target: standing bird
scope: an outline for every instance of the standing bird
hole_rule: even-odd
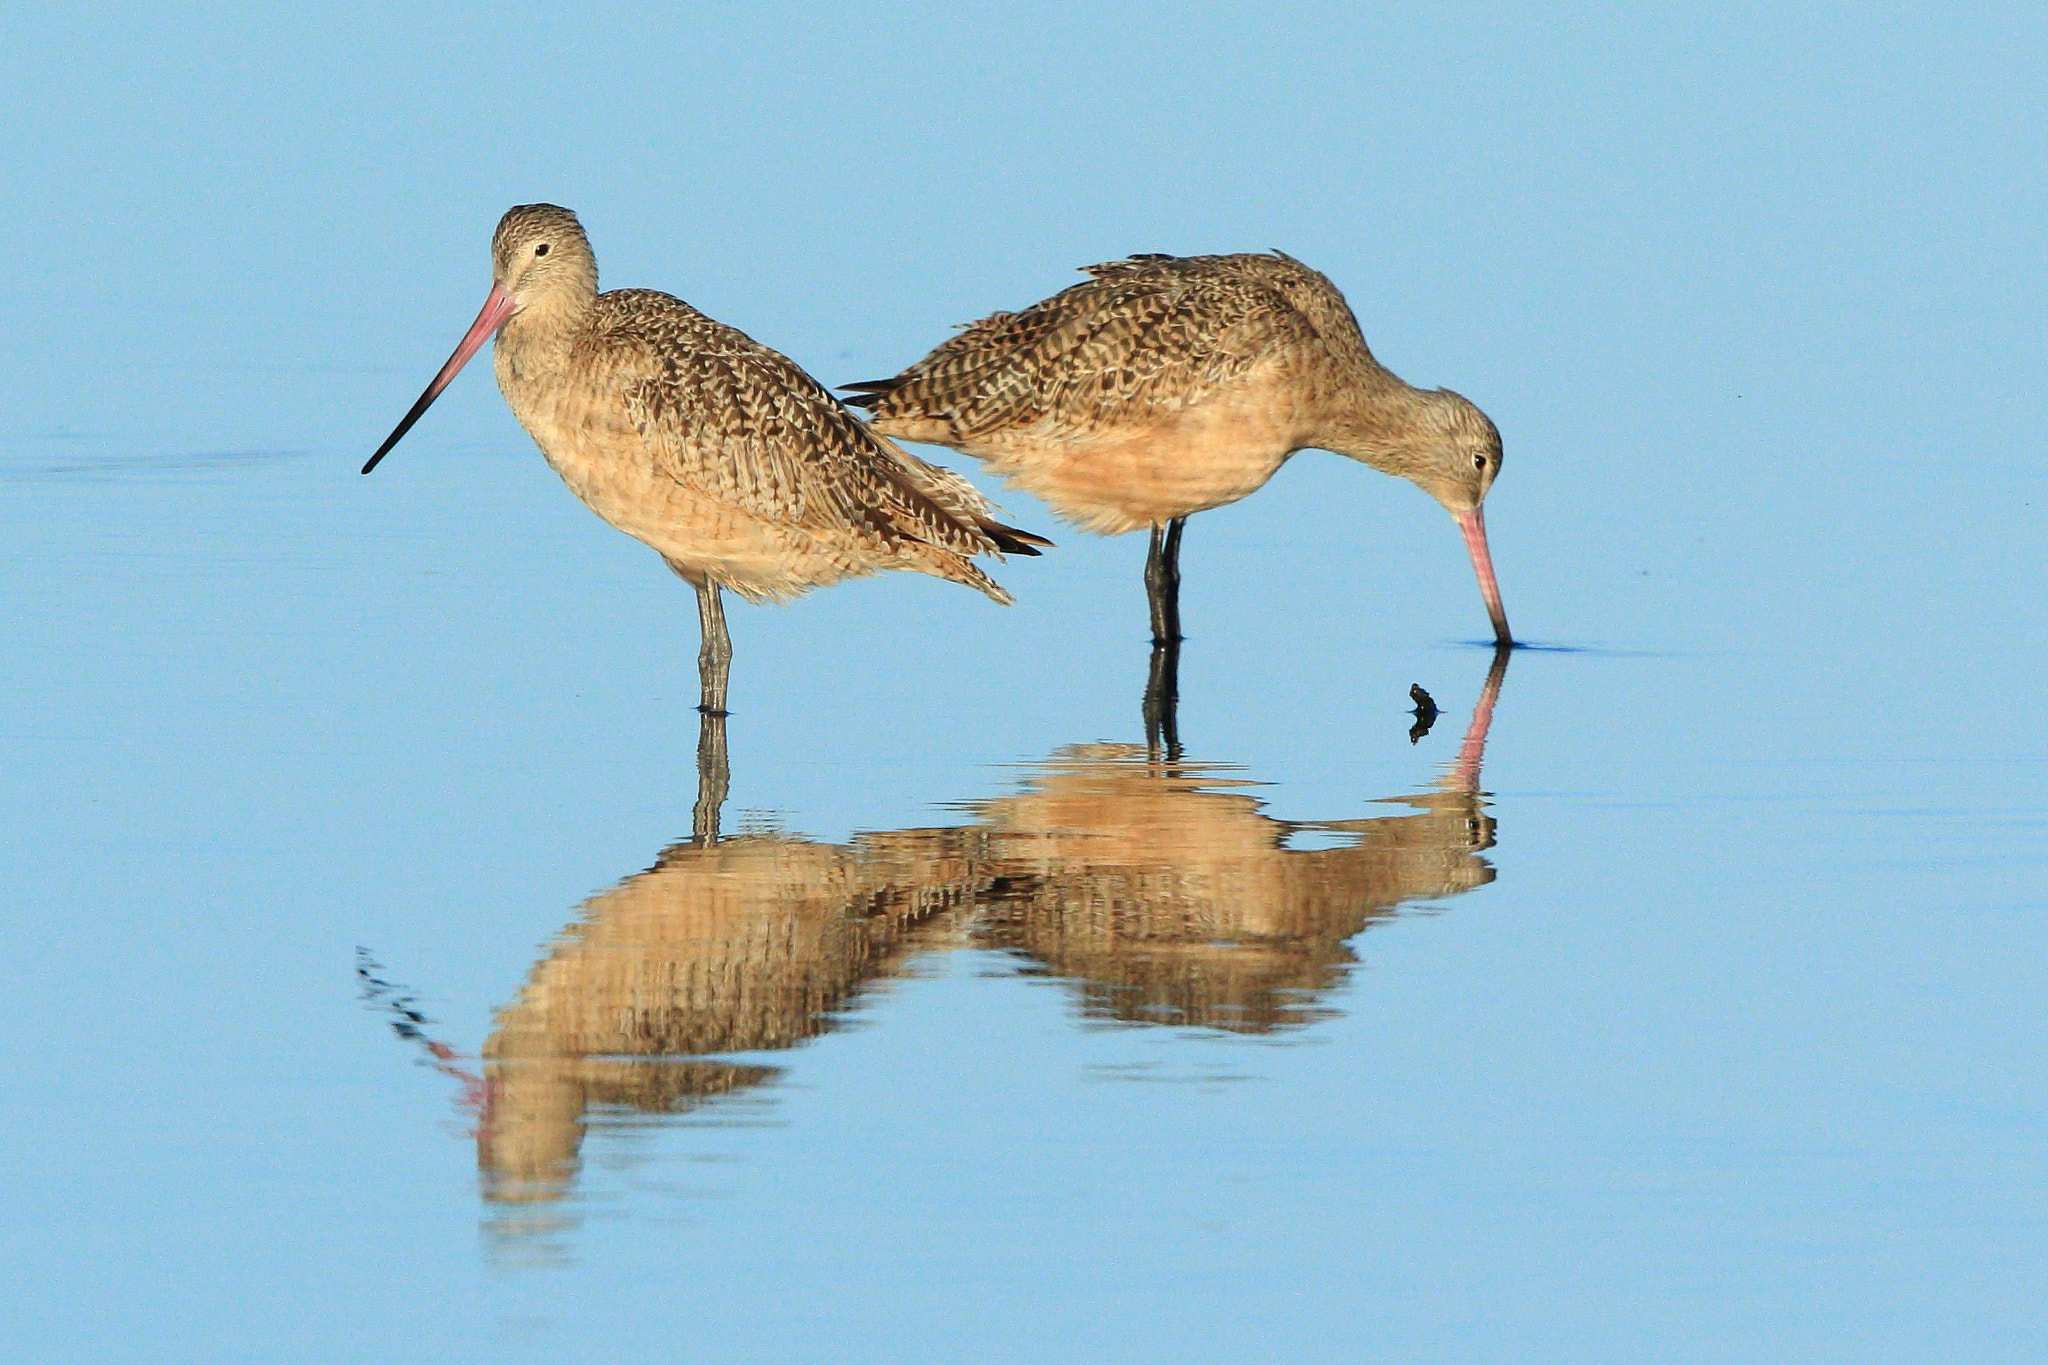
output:
[[[552,204],[515,206],[499,222],[492,243],[493,287],[479,315],[443,368],[362,469],[368,475],[493,333],[498,384],[513,412],[572,491],[606,522],[652,547],[699,595],[703,711],[724,714],[731,649],[719,590],[727,587],[749,601],[786,600],[819,586],[885,569],[915,570],[973,587],[1003,605],[1013,599],[970,561],[973,555],[1034,554],[1051,542],[996,522],[992,505],[960,476],[915,458],[865,424],[793,361],[669,295],[649,290],[598,291],[595,258],[575,214]]]
[[[896,377],[845,386],[881,433],[963,450],[1087,530],[1114,535],[1148,525],[1153,535],[1146,573],[1155,642],[1178,641],[1179,545],[1186,517],[1254,493],[1295,451],[1316,446],[1417,483],[1454,515],[1463,533],[1500,646],[1512,643],[1490,559],[1481,506],[1501,464],[1500,433],[1479,409],[1457,393],[1414,389],[1375,361],[1343,296],[1325,276],[1278,252],[1184,258],[1153,254],[1083,268],[1093,278],[1017,313],[999,312],[973,323]]]

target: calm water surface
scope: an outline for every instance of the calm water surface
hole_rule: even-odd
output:
[[[30,1361],[2025,1362],[2048,1340],[2048,726],[2042,708],[2048,366],[2040,344],[2044,23],[2024,7],[1925,10],[1264,7],[730,10],[362,11],[343,4],[268,15],[108,6],[9,15],[0,68],[13,138],[0,178],[21,227],[0,263],[0,866],[6,870],[4,1357]],[[837,383],[894,372],[964,319],[1036,300],[1117,254],[1284,248],[1337,280],[1393,370],[1479,401],[1507,439],[1487,521],[1519,650],[1501,673],[1454,526],[1416,490],[1315,452],[1187,531],[1177,755],[1146,748],[1142,542],[1077,536],[1020,496],[1008,512],[1060,548],[996,568],[1018,606],[908,574],[846,584],[777,611],[738,606],[724,799],[701,790],[693,602],[649,552],[592,519],[543,465],[481,372],[464,376],[372,479],[354,473],[474,315],[496,216],[538,198],[580,210],[610,285],[667,287]],[[1411,684],[1443,713],[1412,743]]]
[[[1627,637],[1494,659],[1413,617],[1484,625],[1448,526],[1417,527],[1418,592],[1373,594],[1365,556],[1347,595],[1375,606],[1334,622],[1261,547],[1302,504],[1389,496],[1338,461],[1307,455],[1246,515],[1195,526],[1178,758],[1146,751],[1136,540],[1007,569],[1037,596],[1007,614],[909,579],[852,585],[786,611],[743,611],[720,832],[701,831],[690,600],[637,548],[603,532],[520,451],[464,454],[427,443],[385,484],[315,457],[151,459],[52,450],[0,485],[8,538],[11,935],[18,1189],[10,1241],[36,1358],[358,1358],[405,1343],[424,1358],[726,1358],[1249,1359],[2024,1358],[2042,1322],[2042,741],[2029,671],[1965,640],[1934,600],[1879,596],[1834,635],[1787,611],[1704,632],[1621,571],[1600,592],[1646,604]],[[1544,541],[1505,507],[1496,516],[1526,629],[1542,630]],[[1429,687],[1444,713],[1411,745],[1408,683]]]

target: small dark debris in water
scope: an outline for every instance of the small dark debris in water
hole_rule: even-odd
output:
[[[1430,694],[1418,684],[1411,684],[1410,697],[1416,703],[1412,713],[1417,718],[1409,733],[1411,745],[1418,743],[1420,739],[1429,733],[1439,714],[1439,710]]]

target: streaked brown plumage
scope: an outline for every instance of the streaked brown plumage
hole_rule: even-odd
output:
[[[1155,636],[1177,639],[1177,523],[1255,492],[1296,450],[1325,448],[1415,482],[1452,512],[1463,528],[1499,642],[1512,642],[1493,578],[1480,507],[1499,469],[1501,441],[1492,421],[1458,393],[1410,387],[1375,361],[1345,300],[1329,279],[1292,258],[1276,253],[1178,258],[1151,254],[1084,268],[1092,278],[1019,312],[998,312],[970,325],[894,378],[849,385],[881,433],[961,449],[1085,529],[1109,535],[1151,526]]]
[[[776,1067],[684,1060],[706,1054],[784,1050],[832,1029],[839,1014],[873,979],[887,974],[947,913],[972,903],[973,879],[983,876],[960,846],[973,840],[969,831],[937,830],[861,835],[850,845],[819,844],[779,833],[750,834],[712,844],[682,843],[662,852],[655,866],[588,900],[533,972],[515,1000],[501,1009],[484,1047],[485,1105],[478,1127],[478,1155],[490,1199],[517,1202],[559,1198],[574,1177],[588,1109],[602,1104],[668,1114],[773,1080]]]
[[[664,293],[644,289],[598,293],[595,259],[575,214],[555,205],[516,206],[503,217],[492,240],[494,290],[476,322],[440,374],[365,467],[373,468],[489,336],[496,333],[495,370],[508,405],[573,492],[608,523],[649,545],[699,591],[705,642],[705,706],[723,710],[723,669],[729,654],[717,592],[728,587],[750,601],[786,600],[816,587],[884,569],[910,569],[971,586],[1003,604],[1011,597],[970,561],[976,554],[1033,553],[1048,542],[995,521],[993,507],[962,478],[909,455],[865,424],[790,359]]]
[[[1239,1032],[1265,1032],[1310,1021],[1329,1012],[1319,1001],[1353,959],[1347,941],[1407,903],[1451,897],[1493,882],[1496,871],[1480,853],[1494,845],[1495,825],[1478,786],[1484,748],[1511,652],[1499,649],[1457,758],[1427,792],[1386,799],[1417,813],[1337,821],[1290,822],[1264,815],[1259,799],[1217,765],[1159,760],[1142,747],[1108,744],[1076,746],[1035,767],[1017,793],[970,806],[986,833],[988,865],[1000,874],[978,921],[986,942],[1026,952],[1078,984],[1087,1013],[1132,1022],[1197,1024]],[[1289,847],[1301,833],[1344,838],[1342,847]]]
[[[1014,794],[965,804],[972,825],[862,833],[841,846],[765,830],[719,840],[715,808],[693,841],[666,849],[652,867],[587,900],[537,964],[486,1040],[477,1152],[489,1199],[510,1203],[562,1198],[575,1180],[588,1115],[595,1109],[671,1115],[772,1082],[779,1068],[712,1057],[784,1050],[842,1026],[848,1007],[918,952],[978,945],[1024,953],[1074,985],[1086,1014],[1144,1024],[1198,1025],[1256,1034],[1305,1025],[1332,1012],[1321,997],[1341,981],[1355,935],[1414,901],[1445,899],[1493,882],[1494,823],[1478,785],[1486,741],[1510,655],[1498,650],[1456,759],[1427,791],[1388,799],[1414,811],[1342,821],[1278,821],[1226,766],[1156,761],[1137,747],[1097,743],[1064,749],[1027,771]],[[699,769],[707,798],[722,793],[726,776]],[[1321,847],[1289,847],[1301,833],[1318,837]],[[704,717],[707,736],[724,721]]]

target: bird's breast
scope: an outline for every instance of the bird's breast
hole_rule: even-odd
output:
[[[693,519],[695,498],[673,478],[656,468],[636,422],[619,394],[593,376],[578,375],[573,367],[544,366],[518,348],[501,346],[496,356],[497,375],[509,408],[571,491],[610,525],[659,549],[668,550],[679,528]]]
[[[1228,504],[1256,492],[1303,443],[1302,424],[1290,408],[1252,401],[1248,396],[1223,396],[1176,411],[1082,427],[1050,420],[967,445],[969,452],[986,460],[993,472],[1047,502],[1067,520],[1106,534],[1116,534]]]
[[[705,575],[753,599],[787,597],[868,569],[861,555],[843,545],[825,545],[799,527],[780,525],[712,495],[667,464],[645,438],[623,398],[599,376],[580,382],[575,374],[530,365],[500,349],[496,363],[500,385],[512,411],[570,490],[605,522],[653,548],[674,566]]]

